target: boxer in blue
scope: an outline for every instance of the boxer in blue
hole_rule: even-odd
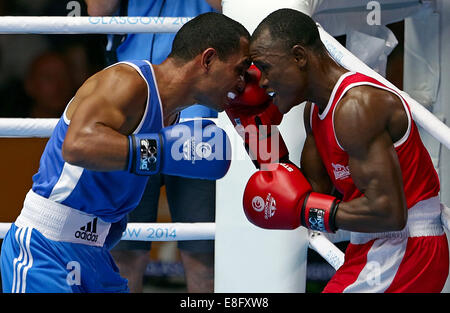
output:
[[[87,80],[71,100],[56,127],[41,157],[39,171],[33,177],[33,185],[25,199],[23,209],[4,239],[1,256],[2,283],[4,292],[128,292],[127,281],[121,277],[108,249],[120,239],[126,220],[126,214],[138,204],[149,176],[158,173],[205,179],[217,179],[225,175],[230,163],[227,135],[211,121],[191,121],[177,124],[180,111],[196,103],[202,103],[217,111],[223,111],[228,103],[228,93],[240,91],[244,85],[243,76],[249,65],[248,46],[250,35],[242,25],[221,14],[207,13],[198,16],[184,25],[176,35],[170,56],[158,66],[142,60],[119,62],[99,72]]]

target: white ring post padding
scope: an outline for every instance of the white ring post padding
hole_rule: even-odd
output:
[[[0,18],[0,34],[77,34],[114,34],[137,33],[172,33],[176,32],[182,27],[184,23],[188,22],[193,17],[158,17],[138,16],[134,17],[130,16],[105,16],[101,17],[87,16],[74,17],[62,16],[5,16]]]
[[[214,240],[215,236],[215,223],[208,223],[203,223],[128,223],[125,232],[123,233],[122,240],[143,241],[174,241],[197,240]],[[4,238],[12,223],[0,223],[0,239]]]
[[[39,118],[0,118],[0,137],[22,137],[26,138],[31,137],[50,137],[59,119]]]
[[[384,84],[388,87],[400,93],[409,105],[413,116],[413,119],[431,135],[444,145],[450,150],[450,128],[442,122],[422,105],[412,98],[405,92],[399,89],[385,78],[373,70],[355,56],[338,42],[335,38],[330,35],[318,24],[321,39],[334,60],[349,70],[359,72],[374,78]]]

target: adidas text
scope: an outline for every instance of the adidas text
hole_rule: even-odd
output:
[[[97,242],[98,236],[97,234],[94,234],[90,232],[82,231],[76,231],[75,234],[75,238],[78,238],[84,240],[95,242]]]
[[[75,231],[75,238],[78,238],[84,240],[93,242],[97,242],[98,238],[98,235],[96,231],[97,229],[97,217],[96,217],[90,222],[88,222],[86,226],[80,227],[80,230]]]

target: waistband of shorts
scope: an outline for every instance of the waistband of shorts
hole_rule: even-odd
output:
[[[83,244],[91,246],[103,246],[110,229],[111,223],[106,222],[91,214],[88,214],[43,197],[30,190],[25,197],[24,205],[19,215],[14,224],[19,227],[30,227],[35,229],[40,232],[43,236],[50,240]]]
[[[380,239],[387,238],[389,239],[415,237],[440,236],[445,232],[441,220],[441,208],[439,196],[437,196],[419,202],[408,210],[408,219],[407,224],[403,230],[399,231],[375,233],[367,233],[351,232],[350,237],[350,242],[354,244],[362,244],[374,239]]]

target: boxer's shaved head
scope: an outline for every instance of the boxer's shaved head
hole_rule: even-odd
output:
[[[224,60],[229,56],[233,54],[238,53],[241,48],[240,44],[242,37],[250,42],[250,35],[246,28],[236,21],[222,14],[210,12],[199,15],[185,24],[177,33],[174,39],[171,52],[169,56],[183,61],[187,61],[191,60],[208,48],[212,48],[216,50],[219,59]]]
[[[270,37],[274,44],[280,44],[280,48],[288,50],[297,45],[312,49],[316,52],[324,52],[325,50],[324,46],[320,39],[319,31],[314,21],[307,15],[299,11],[291,9],[280,9],[267,16],[258,26],[255,30],[252,36],[252,42],[256,41],[262,37],[262,35],[269,33]]]
[[[310,96],[313,87],[310,73],[318,71],[324,62],[328,62],[329,55],[320,38],[319,31],[314,21],[307,15],[292,9],[280,9],[268,15],[258,26],[252,35],[250,47],[250,56],[254,64],[262,73],[260,85],[268,90],[273,96],[273,100],[282,113],[286,113],[294,106],[307,100]]]

